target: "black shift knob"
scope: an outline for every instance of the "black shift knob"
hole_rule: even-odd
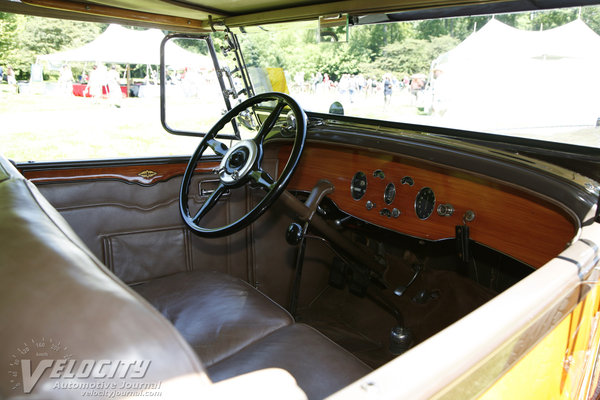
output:
[[[304,235],[302,226],[295,222],[290,224],[286,232],[286,241],[291,245],[298,245],[301,241]]]

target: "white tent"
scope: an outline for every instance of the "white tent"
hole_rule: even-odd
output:
[[[79,48],[46,55],[39,55],[38,59],[56,63],[60,62],[79,61],[125,64],[141,64],[156,65],[160,63],[160,44],[165,35],[158,29],[138,30],[128,29],[112,23],[106,30],[93,41]],[[212,61],[209,56],[204,56],[190,52],[170,42],[165,50],[171,63],[180,66],[193,65],[200,68],[212,69]]]
[[[448,126],[458,126],[481,130],[498,131],[505,129],[527,129],[551,126],[593,126],[600,115],[600,37],[580,20],[546,31],[521,31],[493,19],[481,29],[471,35],[455,48],[436,59],[432,66],[433,108],[441,115]]]

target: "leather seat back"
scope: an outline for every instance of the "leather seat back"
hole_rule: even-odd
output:
[[[195,353],[170,323],[148,303],[119,280],[89,251],[59,214],[27,180],[5,159],[0,156],[0,322],[0,364],[9,367],[9,373],[0,375],[0,398],[18,397],[26,392],[39,398],[80,398],[85,390],[107,390],[100,384],[127,388],[155,390],[157,384],[163,396],[169,397],[169,388],[180,390],[182,386],[167,383],[184,379],[187,394],[197,393],[210,382]],[[89,382],[96,383],[96,388],[90,388]]]

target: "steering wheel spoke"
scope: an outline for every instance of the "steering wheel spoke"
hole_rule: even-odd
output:
[[[227,154],[228,148],[225,144],[213,138],[206,140],[206,144],[215,152],[215,154],[219,155],[223,157]]]
[[[263,124],[260,129],[254,140],[259,145],[263,141],[265,136],[271,131],[277,122],[282,112],[286,105],[285,101],[279,100],[278,101],[275,107]]]
[[[220,184],[209,196],[192,219],[193,223],[198,224],[201,219],[211,210],[218,201],[222,195],[226,190],[226,185]]]
[[[249,176],[254,184],[260,187],[268,192],[272,190],[275,186],[276,180],[271,177],[269,173],[261,169],[250,171]]]

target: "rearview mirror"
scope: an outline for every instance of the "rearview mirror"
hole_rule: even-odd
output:
[[[317,41],[320,43],[337,43],[348,42],[349,23],[348,14],[334,14],[336,15],[320,16],[318,22],[318,30]]]

